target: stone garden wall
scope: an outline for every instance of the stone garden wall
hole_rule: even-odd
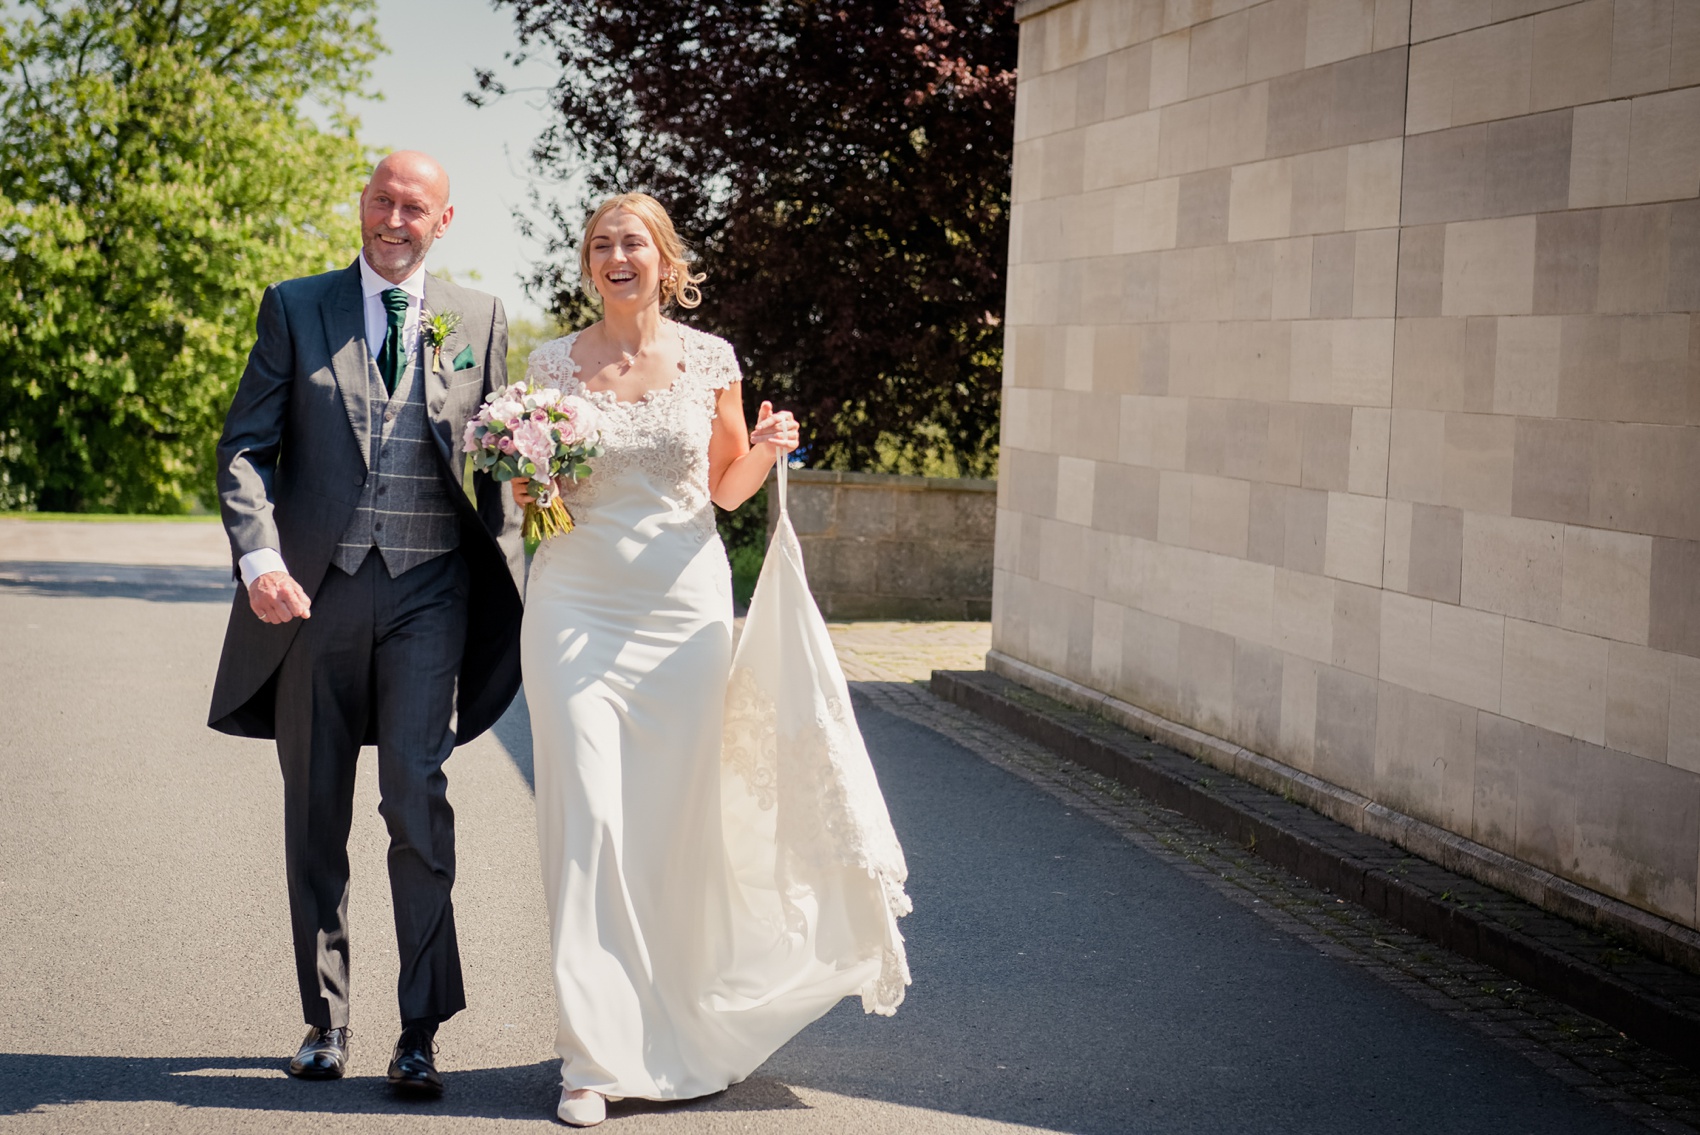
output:
[[[925,619],[980,620],[990,618],[996,493],[996,481],[796,470],[788,478],[789,512],[801,543],[812,592],[824,615],[830,619]],[[778,514],[772,479],[768,485],[770,533]]]

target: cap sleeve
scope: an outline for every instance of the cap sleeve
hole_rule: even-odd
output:
[[[718,392],[741,380],[741,373],[735,353],[730,344],[721,338],[692,329],[689,334],[687,349],[691,354],[690,364],[697,377],[701,389],[707,392]]]
[[[571,355],[571,348],[577,332],[552,340],[541,345],[528,356],[526,370],[526,381],[532,385],[549,387],[569,391],[577,386],[578,365]]]

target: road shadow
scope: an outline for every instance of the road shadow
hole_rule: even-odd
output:
[[[512,1067],[444,1071],[446,1093],[440,1101],[399,1099],[380,1076],[358,1076],[330,1082],[307,1082],[289,1078],[280,1057],[190,1057],[146,1058],[0,1053],[0,1116],[23,1114],[40,1108],[86,1103],[162,1102],[182,1107],[346,1115],[385,1114],[531,1120],[552,1118],[559,1091],[559,1063],[553,1060]],[[714,1096],[677,1103],[626,1101],[610,1107],[613,1115],[663,1111],[762,1112],[808,1108],[785,1084],[759,1075]]]
[[[525,691],[522,686],[507,710],[491,729],[491,733],[504,750],[516,769],[523,777],[531,793],[535,796],[535,776],[530,718]]]
[[[230,569],[216,567],[121,565],[84,562],[0,561],[0,594],[79,598],[123,598],[170,603],[229,603],[236,589]]]
[[[981,759],[939,733],[876,709],[858,683],[857,713],[909,865],[914,912],[902,924],[916,981],[896,1018],[869,1018],[851,998],[777,1052],[750,1080],[714,1097],[673,1105],[622,1102],[612,1114],[659,1110],[798,1111],[808,1091],[1083,1135],[1250,1131],[1265,1135],[1396,1135],[1400,1133],[1598,1135],[1639,1130],[1630,1119],[1584,1097],[1513,1052],[1359,969],[1290,936],[1187,872],[1185,863],[1140,849],[1097,820]],[[122,1057],[0,1053],[0,1117],[84,1102],[167,1102],[183,1107],[348,1115],[415,1113],[534,1121],[552,1116],[558,1082],[556,1062],[446,1072],[449,1095],[430,1105],[396,1100],[376,1075],[325,1084],[288,1080],[280,1054],[264,1057]],[[518,769],[531,781],[530,723],[518,699],[496,731]]]

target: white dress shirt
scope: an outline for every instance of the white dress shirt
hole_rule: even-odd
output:
[[[388,313],[382,299],[382,292],[397,286],[408,295],[408,307],[403,326],[404,358],[411,359],[418,345],[425,286],[425,270],[422,265],[398,285],[381,276],[370,266],[362,252],[358,260],[360,270],[367,344],[372,359],[378,358],[388,332]],[[239,569],[245,585],[251,588],[259,576],[275,571],[288,571],[278,549],[262,548],[247,553],[239,560]]]

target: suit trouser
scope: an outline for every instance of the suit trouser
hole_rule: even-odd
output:
[[[324,1029],[349,1024],[348,857],[356,762],[369,723],[376,726],[381,813],[390,834],[388,865],[400,959],[398,994],[401,1020],[446,1019],[466,1005],[450,894],[455,870],[453,820],[442,765],[453,750],[452,715],[465,636],[468,571],[460,554],[450,552],[391,579],[378,553],[371,552],[353,576],[331,567],[278,671],[277,742],[285,790],[285,849],[296,968],[306,1023]]]

